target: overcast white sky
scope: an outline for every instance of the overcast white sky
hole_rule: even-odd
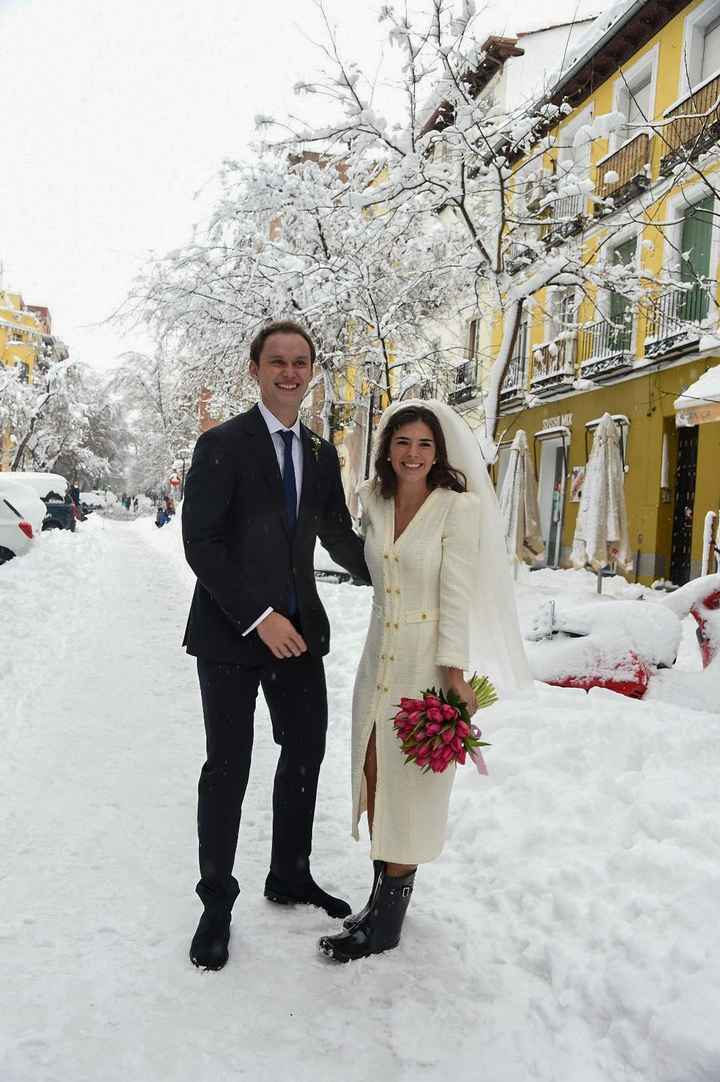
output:
[[[315,72],[320,59],[310,40],[321,38],[320,18],[313,0],[73,0],[0,0],[3,120],[0,159],[0,249],[4,287],[21,291],[27,303],[46,304],[52,312],[55,332],[69,344],[73,358],[104,366],[125,350],[146,347],[143,339],[100,324],[123,300],[135,272],[153,252],[160,254],[183,243],[207,206],[209,188],[223,158],[249,155],[257,112],[281,115],[299,106],[291,94],[294,82]],[[326,8],[338,27],[347,52],[371,70],[377,62],[382,36],[376,13],[380,3],[359,4],[353,0],[326,0]],[[492,31],[534,27],[580,9],[602,9],[603,0],[493,0]]]

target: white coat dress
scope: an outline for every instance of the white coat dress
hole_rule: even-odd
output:
[[[356,679],[353,698],[352,755],[353,837],[359,838],[358,821],[366,808],[365,753],[374,726],[376,731],[377,779],[371,857],[394,863],[417,864],[434,860],[442,851],[446,833],[449,798],[456,768],[453,764],[443,773],[424,773],[413,763],[406,764],[392,721],[402,696],[415,697],[430,686],[447,688],[444,667],[468,668],[470,575],[475,572],[480,524],[480,503],[476,496],[440,488],[433,490],[399,538],[394,540],[394,500],[383,498],[373,480],[360,485],[366,561],[371,574],[374,592],[370,624]]]

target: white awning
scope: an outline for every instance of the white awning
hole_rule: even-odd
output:
[[[720,364],[709,369],[696,381],[692,384],[675,400],[676,422],[676,427],[690,427],[704,423],[720,421]]]

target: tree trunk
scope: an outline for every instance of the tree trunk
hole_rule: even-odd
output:
[[[523,300],[516,300],[505,312],[502,342],[496,359],[490,371],[485,399],[485,434],[483,453],[488,463],[496,461],[497,453],[496,435],[499,416],[499,398],[503,380],[513,354],[523,310]]]

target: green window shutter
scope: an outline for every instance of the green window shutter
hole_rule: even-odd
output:
[[[610,293],[609,316],[611,323],[619,325],[610,329],[611,349],[619,351],[626,351],[631,348],[632,328],[630,308],[630,301],[620,293]],[[636,254],[637,238],[632,238],[616,248],[613,253],[613,264],[618,265],[627,265],[631,264]]]
[[[707,291],[697,282],[697,278],[707,278],[709,274],[713,219],[713,196],[709,196],[688,209],[684,216],[681,239],[681,249],[683,256],[681,263],[681,281],[694,283],[693,288],[686,293],[681,309],[683,318],[692,321],[699,321],[707,317],[708,305]]]

